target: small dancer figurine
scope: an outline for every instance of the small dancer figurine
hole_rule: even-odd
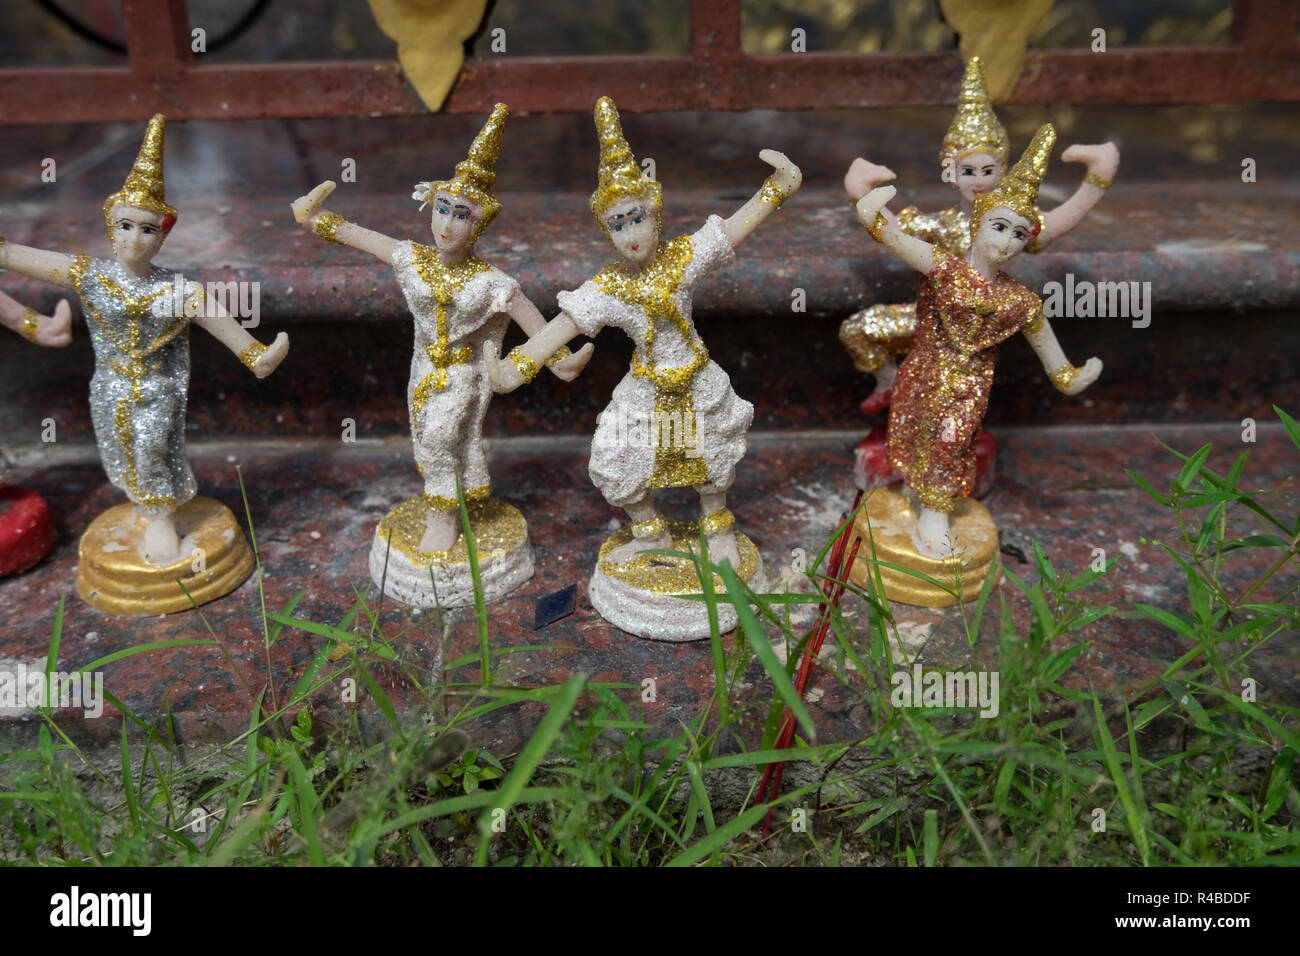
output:
[[[77,291],[87,315],[96,361],[90,388],[91,414],[102,463],[111,482],[126,493],[131,503],[117,506],[97,517],[81,539],[77,591],[95,608],[117,614],[155,614],[183,610],[230,593],[252,572],[253,557],[236,519],[223,504],[196,495],[196,482],[187,457],[184,431],[190,368],[188,334],[191,321],[208,331],[260,379],[272,373],[288,352],[288,337],[281,332],[269,348],[259,343],[215,301],[206,301],[201,284],[151,264],[176,220],[176,210],[165,202],[163,171],[164,116],[151,118],[143,144],[123,188],[106,199],[102,210],[115,259],[95,259],[13,244],[0,245],[0,266]]]
[[[1093,357],[1080,369],[1068,364],[1042,311],[1041,298],[998,269],[1040,236],[1044,218],[1036,207],[1038,191],[1056,135],[1051,124],[1043,124],[1019,161],[993,190],[976,195],[970,222],[970,250],[964,258],[949,253],[944,247],[906,234],[883,210],[896,191],[893,187],[876,188],[857,203],[858,217],[874,238],[925,277],[917,300],[915,341],[896,378],[889,422],[889,458],[907,482],[907,499],[890,489],[875,489],[864,510],[879,557],[945,581],[953,579],[954,561],[959,571],[963,601],[977,595],[997,545],[997,532],[985,508],[969,499],[975,476],[975,440],[987,407],[999,342],[1022,330],[1054,385],[1067,395],[1077,395],[1098,378],[1103,364]],[[936,606],[953,602],[946,593],[913,577],[881,567],[887,597],[909,603]],[[860,535],[867,538],[867,522],[861,512],[857,524]],[[854,571],[867,575],[868,561]]]
[[[35,565],[49,553],[54,544],[54,522],[48,505],[41,496],[27,489],[8,484],[6,463],[0,456],[0,577],[27,570]],[[40,315],[33,309],[22,305],[4,293],[0,293],[0,324],[13,330],[38,346],[64,347],[71,342],[71,312],[66,300],[59,300],[53,316]]]
[[[498,103],[450,180],[416,184],[413,199],[432,206],[433,247],[396,239],[362,227],[320,207],[335,185],[327,181],[291,204],[296,220],[320,237],[367,252],[392,266],[415,321],[415,345],[408,388],[408,401],[416,466],[424,478],[425,495],[401,502],[377,525],[368,566],[375,584],[410,606],[464,606],[474,602],[472,577],[461,527],[456,488],[458,477],[468,506],[486,601],[499,600],[533,575],[533,557],[525,520],[518,510],[492,496],[482,431],[492,390],[484,369],[482,347],[490,342],[498,349],[511,319],[531,335],[543,327],[545,320],[514,279],[474,255],[474,245],[502,208],[491,192],[508,109]],[[571,356],[567,349],[553,350],[546,363],[559,379],[572,381],[590,359],[592,345]]]
[[[624,138],[614,102],[603,96],[594,111],[600,146],[599,182],[589,207],[621,258],[578,288],[558,295],[561,313],[498,366],[493,353],[488,362],[499,391],[507,391],[531,377],[539,360],[580,333],[593,337],[607,324],[621,328],[636,344],[631,365],[598,421],[589,464],[590,476],[610,504],[627,511],[631,524],[603,543],[588,593],[593,605],[612,624],[641,637],[677,641],[705,638],[710,632],[705,604],[673,596],[700,591],[694,564],[643,553],[649,549],[695,548],[702,530],[713,562],[730,561],[743,581],[760,581],[762,561],[750,540],[737,532],[725,498],[744,450],[754,408],[736,395],[725,372],[711,359],[690,318],[695,287],[704,277],[734,260],[734,248],[801,185],[801,171],[781,153],[764,149],[759,157],[776,169],[759,191],[727,220],[713,214],[695,234],[660,242],[661,184],[644,176]],[[653,489],[693,486],[700,497],[699,522],[668,522],[652,502]],[[719,625],[727,631],[737,623],[733,607],[719,606]]]
[[[887,209],[884,214],[906,234],[937,245],[955,256],[966,256],[970,246],[970,216],[975,197],[996,187],[1004,172],[1009,152],[1008,137],[989,100],[980,58],[972,56],[964,73],[957,112],[944,138],[940,154],[942,178],[954,185],[960,197],[960,205],[927,214],[910,205],[895,216]],[[854,314],[842,322],[839,335],[859,371],[875,375],[875,391],[860,404],[863,412],[871,415],[889,406],[898,360],[911,349],[916,327],[916,303],[873,305]],[[1063,204],[1043,214],[1043,229],[1024,249],[1034,254],[1072,230],[1101,199],[1118,169],[1119,154],[1112,142],[1098,145],[1071,145],[1060,157],[1067,162],[1083,162],[1088,170],[1076,192]],[[865,490],[901,480],[886,464],[886,429],[878,426],[857,448],[854,480]],[[895,176],[890,169],[856,158],[845,177],[845,189],[853,203]],[[982,431],[975,446],[978,460],[975,496],[983,495],[992,485],[995,444],[991,435]]]

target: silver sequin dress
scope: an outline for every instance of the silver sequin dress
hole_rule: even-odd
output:
[[[70,273],[85,310],[95,356],[95,371],[90,384],[91,415],[102,463],[109,480],[149,517],[166,515],[195,496],[197,487],[186,453],[185,426],[190,364],[188,335],[190,319],[204,302],[200,284],[186,281],[178,298],[177,274],[155,267],[145,279],[135,276],[114,260],[93,259],[76,255]]]

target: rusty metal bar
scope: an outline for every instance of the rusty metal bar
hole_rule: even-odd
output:
[[[503,100],[519,113],[587,111],[600,95],[611,95],[628,112],[680,109],[801,109],[944,105],[954,98],[962,64],[956,52],[881,54],[823,53],[752,55],[740,50],[740,0],[696,0],[691,5],[690,56],[517,57],[467,61],[442,112],[481,113]],[[159,109],[173,118],[235,118],[408,115],[426,112],[394,62],[319,62],[206,66],[193,64],[183,0],[125,0],[131,69],[46,69],[0,70],[0,123],[141,120]],[[1011,103],[1031,104],[1120,102],[1158,104],[1300,99],[1300,48],[1296,36],[1297,10],[1289,0],[1236,0],[1232,46],[1196,48],[1113,48],[1102,55],[1086,50],[1031,50]]]

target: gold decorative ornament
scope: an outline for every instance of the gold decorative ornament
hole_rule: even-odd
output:
[[[553,366],[562,361],[572,356],[572,354],[568,346],[561,346],[547,359],[546,364],[548,367]]]
[[[789,196],[776,181],[774,177],[770,176],[764,182],[759,193],[759,200],[770,204],[777,210]]]
[[[875,221],[871,226],[866,226],[865,228],[869,235],[878,243],[883,242],[882,235],[882,230],[888,226],[889,222],[882,212],[878,212]]]
[[[115,206],[120,205],[147,210],[164,217],[177,215],[176,209],[165,202],[163,167],[163,156],[165,121],[163,114],[155,114],[149,122],[146,134],[132,168],[121,190],[109,196],[104,202],[103,209],[106,227],[111,242],[113,231],[111,211]]]
[[[650,518],[643,521],[631,523],[630,527],[632,538],[643,539],[657,536],[668,530],[668,524],[666,518],[659,512]]]
[[[22,325],[20,331],[22,335],[30,341],[35,342],[37,333],[39,328],[39,315],[34,308],[26,307],[23,311]]]
[[[597,188],[590,198],[589,207],[608,236],[608,226],[602,214],[617,202],[632,199],[641,200],[651,206],[658,223],[662,196],[662,184],[645,176],[637,163],[623,134],[617,108],[610,97],[601,97],[595,106],[594,117],[599,140],[600,152]]]
[[[700,519],[700,530],[708,535],[733,527],[735,523],[735,516],[728,508],[721,508]]]
[[[967,64],[960,88],[957,112],[943,139],[940,155],[941,160],[956,160],[977,152],[987,152],[997,157],[1004,167],[1009,156],[1009,140],[1005,129],[995,114],[987,90],[982,64],[979,57],[972,57]]]
[[[1104,191],[1108,190],[1111,186],[1113,181],[1105,178],[1093,172],[1088,172],[1083,179],[1083,183],[1094,186]]]
[[[259,360],[266,351],[267,347],[261,343],[255,341],[239,353],[238,359],[248,370],[253,370]]]
[[[1056,389],[1063,393],[1067,393],[1073,381],[1082,368],[1073,366],[1067,363],[1050,374],[1049,378]]]

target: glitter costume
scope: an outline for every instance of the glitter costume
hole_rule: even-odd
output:
[[[900,471],[926,507],[950,513],[957,498],[970,495],[975,477],[975,440],[988,405],[998,344],[1041,316],[1041,299],[1002,272],[990,283],[962,259],[934,247],[935,268],[922,285],[917,302],[917,327],[913,349],[902,365],[896,379],[889,421],[889,462]]]
[[[76,255],[69,273],[86,312],[96,361],[89,391],[92,419],[103,467],[111,483],[122,490],[149,517],[165,515],[195,496],[198,487],[186,455],[185,424],[190,365],[188,342],[189,320],[203,304],[203,288],[196,282],[185,282],[183,303],[176,302],[177,275],[156,267],[145,279],[133,275],[117,262]]]
[[[499,349],[510,318],[505,312],[518,287],[514,279],[474,256],[451,266],[443,265],[435,249],[406,240],[394,249],[392,265],[415,321],[415,345],[408,388],[408,399],[415,459],[434,507],[447,511],[456,508],[456,474],[460,476],[465,495],[468,499],[487,498],[491,487],[483,448],[482,429],[492,392],[482,359],[482,345],[490,339]]]
[[[575,291],[559,292],[558,303],[587,337],[594,337],[606,324],[621,328],[636,343],[631,368],[613,392],[611,403],[600,416],[593,441],[589,469],[592,480],[611,504],[621,507],[640,498],[647,489],[696,486],[706,493],[725,491],[733,482],[735,466],[746,451],[745,437],[753,416],[753,406],[736,395],[725,373],[711,359],[690,318],[695,287],[707,274],[734,261],[734,251],[716,214],[696,233],[661,243],[653,262],[636,276],[625,262],[611,264]]]

